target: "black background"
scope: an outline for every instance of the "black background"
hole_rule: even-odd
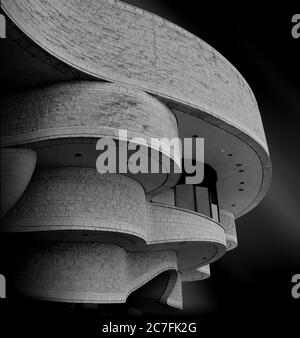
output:
[[[300,136],[299,124],[300,104],[300,39],[294,39],[291,34],[292,24],[291,19],[293,15],[300,12],[300,5],[292,5],[286,1],[279,4],[272,2],[264,8],[263,3],[243,2],[221,5],[217,2],[161,0],[128,0],[127,2],[155,13],[183,27],[201,38],[214,47],[230,61],[243,75],[255,94],[261,112],[273,167],[273,175],[271,187],[265,199],[251,212],[237,220],[239,246],[211,266],[211,276],[208,280],[185,284],[183,290],[185,310],[176,315],[176,321],[187,321],[196,320],[201,328],[199,333],[221,331],[227,335],[241,334],[253,329],[258,335],[263,330],[274,331],[280,328],[284,329],[286,337],[292,333],[292,327],[297,326],[300,319],[300,299],[293,299],[291,295],[291,279],[293,275],[300,272],[300,231],[299,210]],[[60,321],[60,325],[64,322],[67,333],[76,323],[87,330],[98,323],[98,318],[72,317],[69,322]],[[41,327],[41,337],[52,327],[59,337],[61,331],[51,318],[47,318],[45,326],[32,318],[32,322],[37,327]],[[25,313],[26,309],[22,307],[18,314]],[[160,316],[158,320],[165,320],[165,316]]]

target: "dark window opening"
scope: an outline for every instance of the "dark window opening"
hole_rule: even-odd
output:
[[[187,174],[183,173],[179,182],[175,187],[175,205],[179,207],[197,212],[205,215],[219,222],[219,210],[217,192],[216,184],[217,180],[217,175],[214,169],[209,166],[205,164],[204,169],[204,179],[200,184],[194,185],[185,184],[185,178]]]
[[[217,175],[214,169],[205,164],[204,167],[204,180],[199,184],[195,185],[189,184],[185,184],[185,178],[187,174],[183,173],[178,183],[175,187],[152,198],[152,202],[161,203],[166,205],[170,205],[189,210],[205,215],[219,222],[220,221],[219,214],[219,209],[216,184],[217,180]]]

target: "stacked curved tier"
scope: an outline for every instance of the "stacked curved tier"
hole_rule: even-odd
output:
[[[36,155],[31,155],[32,169],[5,211],[6,215],[2,218],[2,232],[30,235],[37,243],[33,246],[25,241],[16,260],[15,287],[24,294],[41,299],[70,302],[124,302],[130,293],[163,271],[170,270],[170,281],[161,301],[172,306],[182,307],[181,282],[207,278],[210,274],[208,265],[237,245],[235,218],[251,210],[263,197],[270,183],[271,167],[267,146],[257,104],[251,90],[239,72],[221,55],[203,41],[177,26],[155,15],[115,0],[91,1],[67,1],[3,0],[0,5],[8,19],[7,32],[12,59],[21,53],[25,71],[18,75],[21,89],[27,90],[1,99],[1,145],[6,153],[15,151],[38,155],[38,161],[36,170],[27,188],[23,193],[34,167]],[[151,198],[175,186],[179,178],[179,174],[98,174],[95,168],[97,153],[95,145],[99,138],[108,137],[122,143],[118,133],[119,129],[127,129],[129,137],[158,138],[191,137],[196,134],[206,139],[205,161],[217,171],[220,214],[220,223],[200,213],[160,203],[151,203]],[[176,165],[181,165],[181,154],[175,154],[169,160]],[[17,180],[13,179],[10,190],[14,192]],[[27,77],[35,71],[36,77]],[[243,190],[239,185],[243,181]]]

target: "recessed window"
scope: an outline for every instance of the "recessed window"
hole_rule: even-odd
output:
[[[214,204],[211,204],[211,208],[212,216],[213,219],[219,222],[219,210],[218,205]]]
[[[174,189],[170,189],[152,198],[152,202],[154,202],[163,204],[168,205],[175,206],[175,202]]]
[[[199,186],[195,186],[195,197],[196,211],[209,217],[211,217],[211,213],[210,200],[209,192],[208,188]]]
[[[83,156],[82,153],[75,153],[75,155],[73,156],[78,157],[82,157]]]
[[[220,222],[218,201],[216,185],[217,179],[217,174],[211,167],[205,164],[204,167],[204,180],[199,184],[195,185],[189,184],[185,184],[185,178],[188,174],[183,173],[178,183],[175,187],[152,198],[152,202],[175,206],[200,213],[209,217],[218,222]]]
[[[219,211],[217,193],[216,186],[217,176],[215,171],[209,166],[205,164],[204,171],[204,180],[200,184],[194,185],[185,184],[185,174],[184,172],[179,183],[179,184],[175,186],[175,206],[194,211],[207,216],[219,222]]]
[[[244,169],[240,169],[239,172],[241,173],[246,171]]]
[[[186,209],[195,211],[195,205],[194,192],[193,185],[186,184],[182,184],[175,187],[175,203],[178,207]]]

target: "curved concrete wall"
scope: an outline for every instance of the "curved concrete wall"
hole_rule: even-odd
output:
[[[148,243],[155,246],[162,245],[169,245],[176,248],[178,263],[178,270],[181,272],[183,281],[201,280],[207,277],[207,271],[198,271],[202,266],[212,263],[221,257],[226,252],[226,234],[224,229],[221,224],[201,214],[184,209],[155,203],[150,203],[148,208],[149,212]]]
[[[20,200],[2,220],[1,232],[33,232],[42,239],[45,233],[52,240],[65,240],[67,231],[69,240],[77,241],[82,239],[79,234],[90,235],[89,240],[107,241],[119,244],[131,251],[145,253],[154,250],[170,249],[177,251],[179,268],[184,280],[201,279],[201,274],[196,270],[199,266],[209,263],[219,258],[225,253],[226,245],[226,237],[225,232],[221,225],[213,220],[200,214],[187,210],[146,201],[145,194],[141,184],[129,177],[117,174],[110,174],[100,175],[95,169],[74,167],[51,167],[40,169],[36,171],[27,189]]]
[[[159,274],[164,271],[177,269],[175,252],[166,250],[146,253],[127,253],[121,246],[91,242],[35,242],[20,251],[12,273],[12,286],[22,294],[29,297],[60,302],[93,303],[120,303],[125,302],[129,294]]]
[[[230,212],[223,209],[220,209],[220,221],[223,226],[224,226],[226,233],[227,250],[231,250],[237,247],[238,243],[235,223],[235,219],[234,215]]]
[[[147,227],[147,207],[144,190],[141,185],[134,180],[126,176],[115,174],[108,174],[102,175],[97,173],[96,169],[75,167],[71,168],[60,168],[40,169],[35,173],[29,186],[19,202],[3,220],[2,225],[2,231],[16,232],[62,230],[86,230],[109,231],[126,233],[146,239]]]
[[[205,265],[201,267],[196,270],[201,274],[202,278],[202,279],[206,279],[210,277],[210,265]]]
[[[149,220],[151,224],[148,229],[148,242],[153,244],[162,243],[188,241],[206,241],[218,243],[224,246],[225,240],[225,232],[221,225],[212,219],[198,213],[192,211],[155,203],[149,203]]]
[[[163,294],[160,299],[161,302],[166,304],[170,306],[182,309],[182,285],[181,274],[175,271],[170,271],[169,274],[169,279],[168,284]]]
[[[29,149],[19,148],[2,148],[0,153],[1,159],[1,216],[5,215],[13,206],[18,200],[21,196],[26,188],[30,180],[34,170],[37,160],[37,156],[35,152]]]
[[[236,69],[222,56],[205,42],[179,27],[153,14],[115,0],[89,1],[82,2],[75,0],[64,2],[55,0],[50,3],[44,1],[28,0],[13,1],[5,0],[1,4],[6,13],[18,27],[36,43],[58,59],[83,72],[109,81],[129,84],[158,95],[181,105],[201,110],[223,121],[248,134],[267,150],[264,133],[256,101],[248,85]]]
[[[115,82],[111,84],[90,81],[61,83],[8,98],[2,99],[2,146],[36,143],[29,146],[42,148],[49,143],[54,154],[60,138],[97,138],[105,136],[117,138],[118,129],[127,129],[130,137],[166,137],[170,139],[178,135],[177,123],[170,107],[204,120],[228,132],[241,140],[257,154],[262,165],[262,179],[260,188],[251,206],[256,205],[266,192],[270,181],[271,168],[268,150],[257,104],[251,90],[239,72],[222,56],[203,41],[177,26],[157,16],[116,0],[88,1],[2,0],[1,7],[13,23],[9,22],[9,37],[29,53],[56,71],[46,75],[54,82],[59,80],[59,74],[64,73],[63,80],[93,79]],[[234,216],[226,211],[221,211],[221,224],[202,215],[174,207],[147,203],[142,186],[133,179],[119,175],[99,175],[85,163],[79,168],[72,162],[69,168],[51,168],[38,170],[22,198],[3,219],[3,230],[11,232],[35,232],[67,229],[73,242],[50,242],[31,247],[21,257],[25,259],[19,267],[20,274],[16,279],[17,287],[34,297],[61,301],[90,302],[123,302],[129,293],[160,272],[170,269],[178,269],[181,274],[173,274],[162,301],[181,307],[181,282],[207,277],[209,273],[205,265],[216,259],[237,245]],[[133,241],[131,255],[118,246],[87,242],[76,242],[71,230],[89,230],[121,234],[119,238],[138,239],[143,241]],[[9,206],[13,205],[23,192],[18,190]],[[27,183],[20,183],[23,190],[32,175],[27,173]],[[175,154],[174,161],[181,162],[180,154]],[[170,187],[175,181],[164,183]],[[19,283],[24,280],[24,287]]]
[[[203,266],[202,266],[185,271],[182,279],[184,282],[189,281],[198,281],[206,279],[210,277],[210,265],[208,264]]]
[[[34,175],[26,191],[20,200],[10,212],[2,221],[2,231],[17,232],[59,230],[81,230],[114,231],[131,234],[143,238],[148,244],[171,243],[187,241],[199,242],[204,241],[225,244],[225,232],[221,225],[213,220],[196,212],[156,203],[147,203],[142,186],[134,180],[124,175],[114,174],[99,174],[95,169],[74,167],[50,167],[37,170]]]
[[[65,137],[95,137],[108,136],[118,138],[119,129],[128,130],[128,137],[142,137],[146,139],[166,137],[170,139],[178,136],[177,122],[171,110],[159,101],[146,93],[119,85],[87,81],[71,82],[57,84],[1,99],[2,110],[1,115],[1,133],[3,145],[12,145]]]
[[[242,212],[245,213],[257,205],[265,195],[270,185],[272,169],[262,123],[256,101],[251,90],[239,72],[219,53],[200,39],[174,24],[153,14],[115,0],[91,1],[80,2],[76,0],[72,0],[63,3],[57,0],[50,3],[40,0],[3,0],[1,6],[13,23],[9,25],[11,32],[10,37],[30,54],[62,75],[64,79],[92,78],[124,84],[153,94],[170,107],[204,120],[233,135],[242,141],[256,152],[262,166],[262,180],[259,191],[249,207]]]

